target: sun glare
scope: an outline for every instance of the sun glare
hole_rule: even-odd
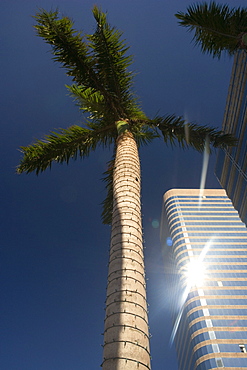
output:
[[[170,339],[170,345],[172,345],[179,326],[183,311],[186,300],[192,287],[196,286],[197,287],[202,287],[204,280],[206,276],[206,269],[203,262],[206,255],[208,251],[213,243],[213,238],[206,243],[198,258],[193,260],[189,262],[185,270],[185,275],[186,281],[183,294],[181,300],[179,304],[180,308],[179,307],[179,312],[175,321]]]
[[[186,268],[185,277],[186,275],[186,285],[190,287],[198,286],[202,286],[205,276],[205,269],[203,265],[202,261],[196,260],[189,262]]]

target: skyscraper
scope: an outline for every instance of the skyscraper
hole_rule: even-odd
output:
[[[221,368],[228,369],[247,369],[247,229],[240,219],[230,200],[223,189],[204,190],[203,195],[196,189],[173,189],[164,194],[163,220],[167,220],[173,243],[167,242],[165,254],[171,256],[167,264],[172,277],[173,315],[174,328],[172,337],[175,341],[179,365],[179,370],[205,370]],[[164,241],[168,235],[164,232],[162,237]]]
[[[227,194],[232,201],[234,206],[238,211],[241,219],[247,226],[247,55],[246,51],[240,51],[235,54],[234,60],[229,88],[222,128],[223,132],[234,134],[238,139],[238,145],[227,150],[222,149],[218,151],[215,173],[222,187],[226,190]]]

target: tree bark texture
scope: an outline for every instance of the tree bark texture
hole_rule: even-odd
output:
[[[104,357],[102,365],[103,370],[145,370],[150,369],[149,334],[148,326],[143,248],[140,196],[140,165],[137,145],[131,133],[125,132],[118,137],[117,148],[113,180],[114,198],[109,267],[106,306],[106,311],[104,335]]]

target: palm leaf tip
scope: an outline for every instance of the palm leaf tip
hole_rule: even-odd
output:
[[[35,172],[38,174],[51,167],[53,162],[62,163],[69,163],[70,159],[76,159],[78,156],[83,158],[89,155],[90,151],[95,150],[98,144],[102,143],[102,137],[98,135],[96,130],[93,130],[74,125],[66,129],[61,129],[46,136],[45,136],[44,140],[36,140],[36,142],[26,147],[21,147],[23,157],[17,170],[18,173],[27,172],[25,173]]]
[[[45,143],[40,140],[35,143],[35,144],[20,148],[23,155],[23,157],[17,169],[17,174],[35,172],[37,175],[45,170],[51,166],[53,161],[56,161],[58,158],[55,153],[51,150],[49,154],[49,144]]]
[[[237,146],[238,142],[238,139],[231,134],[221,132],[221,134],[219,135],[213,136],[212,145],[216,148],[221,148],[226,149],[229,147]]]
[[[106,15],[108,14],[103,12],[102,12],[101,8],[96,5],[94,5],[92,11],[94,17],[96,21],[99,25],[102,25],[106,23],[107,19]]]
[[[95,33],[89,36],[90,46],[96,61],[97,75],[104,87],[107,94],[105,94],[106,103],[110,101],[112,111],[115,113],[115,122],[121,118],[129,117],[130,109],[135,102],[134,94],[132,93],[131,89],[133,82],[134,73],[127,68],[132,64],[132,56],[127,54],[129,48],[123,38],[122,40],[122,33],[114,27],[111,27],[107,21],[106,14],[102,12],[98,7],[94,7],[93,14],[97,23],[97,27]],[[110,100],[109,99],[108,93],[110,93]]]
[[[74,25],[72,20],[67,17],[59,18],[57,9],[55,12],[49,12],[42,10],[35,15],[36,23],[34,27],[36,29],[37,35],[43,38],[45,42],[51,46],[51,51],[53,55],[53,60],[60,63],[67,71],[67,75],[72,77],[72,79],[78,83],[82,83],[87,86],[97,87],[99,83],[92,67],[92,59],[90,56],[90,51],[87,43],[82,36],[80,31],[76,31],[73,27]]]

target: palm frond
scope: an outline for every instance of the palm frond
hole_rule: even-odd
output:
[[[116,120],[120,118],[125,118],[129,116],[128,108],[132,105],[135,99],[134,99],[130,89],[132,85],[133,77],[133,73],[128,70],[128,68],[132,62],[132,57],[126,54],[129,48],[123,40],[121,40],[122,33],[108,24],[105,13],[101,12],[96,5],[93,9],[93,14],[97,24],[97,28],[94,34],[88,37],[90,41],[90,47],[92,48],[95,58],[97,61],[97,66],[96,66],[99,79],[103,84],[108,92],[110,93],[113,105],[113,109],[116,115]]]
[[[77,126],[72,126],[67,129],[61,129],[57,132],[53,132],[46,136],[44,140],[38,140],[33,144],[26,147],[21,147],[21,150],[24,155],[17,170],[18,174],[24,172],[29,173],[34,171],[38,174],[51,166],[53,162],[61,163],[65,162],[68,163],[71,158],[75,159],[79,156],[83,158],[89,155],[90,151],[95,150],[97,145],[104,143],[104,136],[99,132]]]
[[[95,119],[99,119],[107,116],[109,123],[112,121],[114,122],[110,116],[111,111],[107,113],[104,100],[104,96],[100,92],[95,90],[91,88],[86,88],[81,85],[76,85],[74,84],[70,86],[66,85],[71,94],[75,99],[80,109],[85,113],[90,113],[90,119],[94,120]]]
[[[74,81],[87,87],[92,87],[98,90],[102,89],[102,86],[99,81],[94,70],[94,61],[90,54],[90,50],[80,33],[73,29],[73,22],[67,17],[59,19],[58,16],[58,11],[53,12],[49,12],[42,10],[34,17],[38,23],[34,26],[37,31],[38,36],[42,37],[45,41],[47,43],[51,45],[55,61],[61,63],[63,67],[67,70],[67,74],[72,77]]]
[[[151,126],[147,124],[150,120],[146,119],[141,119],[136,121],[130,121],[130,130],[134,136],[136,142],[138,147],[142,146],[143,145],[147,145],[156,138],[160,136],[154,126]]]
[[[116,29],[108,24],[105,13],[95,6],[93,9],[93,14],[96,21],[96,30],[92,35],[88,35],[83,38],[80,32],[76,31],[73,27],[73,23],[68,17],[58,18],[58,11],[52,12],[41,11],[34,17],[38,23],[35,26],[38,35],[51,45],[54,60],[62,64],[75,83],[71,88],[71,92],[75,95],[82,109],[88,112],[92,103],[95,116],[104,115],[114,117],[114,121],[132,116],[134,112],[138,109],[136,98],[131,90],[134,74],[128,68],[132,62],[132,57],[127,54],[128,48],[125,43],[121,38],[122,34]],[[96,108],[100,110],[96,115]]]
[[[247,32],[247,8],[234,8],[230,9],[228,5],[220,5],[213,1],[209,3],[204,2],[200,4],[193,4],[187,8],[187,13],[179,12],[175,15],[179,20],[180,25],[187,28],[190,32],[194,31],[193,42],[194,40],[195,45],[200,45],[202,52],[211,54],[215,57],[219,58],[224,50],[230,55],[234,54],[237,49],[244,46],[241,39],[242,35]]]
[[[112,159],[108,162],[108,166],[107,170],[103,173],[104,176],[102,180],[106,183],[106,187],[107,193],[105,200],[101,203],[103,206],[103,208],[101,216],[103,224],[107,224],[110,225],[112,221],[113,203],[113,176],[115,161],[116,150],[114,150],[114,154]]]
[[[229,146],[233,146],[237,144],[237,141],[232,135],[223,133],[223,132],[214,128],[207,126],[201,126],[195,123],[189,123],[181,117],[177,117],[174,115],[168,115],[163,117],[156,117],[154,120],[150,121],[152,125],[160,130],[164,139],[165,143],[168,143],[174,147],[177,143],[182,149],[186,148],[191,147],[195,149],[201,153],[204,149],[205,141],[207,137],[211,145],[216,148],[225,148]]]

